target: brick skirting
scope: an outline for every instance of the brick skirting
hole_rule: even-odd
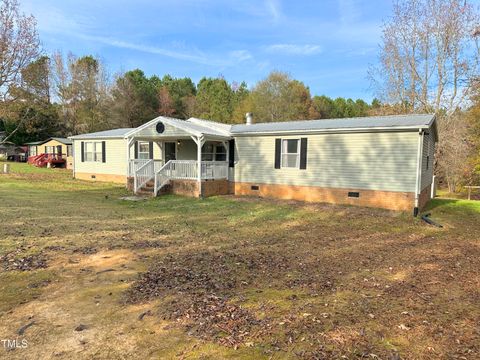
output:
[[[125,184],[127,180],[126,176],[122,175],[105,174],[91,173],[77,173],[79,172],[75,173],[75,179],[94,181],[109,182]]]
[[[328,188],[300,186],[265,184],[247,183],[235,183],[235,195],[245,195],[294,200],[310,202],[321,202],[339,204],[343,204],[381,208],[392,210],[412,211],[414,207],[414,193],[356,189],[348,189]],[[358,192],[360,197],[348,197],[349,192]]]
[[[421,211],[428,203],[431,199],[431,186],[427,186],[420,194],[419,199],[419,210]]]
[[[174,180],[171,180],[169,185],[165,192],[168,193],[186,196],[195,197],[199,197],[198,190],[198,182],[195,180],[183,180],[178,179]],[[229,181],[225,180],[206,180],[202,181],[202,192],[204,197],[207,197],[219,195],[225,195],[229,194]],[[131,191],[133,191],[133,184],[134,180],[133,177],[129,177],[127,181],[127,188]]]

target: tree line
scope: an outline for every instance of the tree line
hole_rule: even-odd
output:
[[[12,140],[18,142],[31,141],[54,135],[67,136],[121,127],[137,127],[159,115],[185,119],[192,117],[204,118],[226,123],[243,123],[246,112],[254,112],[256,121],[261,122],[367,116],[371,110],[379,105],[378,101],[369,104],[364,101],[341,98],[333,99],[326,96],[311,96],[309,88],[301,82],[282,72],[273,72],[250,89],[245,82],[228,83],[224,78],[202,78],[197,84],[189,78],[176,78],[167,74],[162,77],[155,75],[148,77],[142,70],[137,69],[118,74],[110,81],[105,65],[97,58],[91,55],[79,57],[70,54],[65,57],[59,52],[49,57],[42,56],[28,64],[21,72],[19,85],[15,90],[16,101],[9,103],[10,111],[2,115],[3,125],[7,131],[19,126],[19,119],[28,111],[27,119],[23,121]]]

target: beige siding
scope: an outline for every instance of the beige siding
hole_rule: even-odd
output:
[[[431,185],[433,176],[433,172],[435,155],[435,139],[434,134],[431,129],[428,134],[424,136],[423,152],[422,161],[422,165],[421,190],[422,190]],[[427,166],[427,158],[428,160],[428,169]]]
[[[178,145],[177,141],[171,140],[165,142],[177,142],[177,160],[197,160],[197,147],[196,143],[192,140],[180,139],[180,145]],[[158,143],[154,141],[153,143],[154,159],[157,160],[163,160],[163,154],[161,146],[162,146],[162,142],[160,140]],[[130,159],[134,159],[134,145],[132,144],[130,151]]]
[[[415,192],[418,139],[418,132],[391,132],[384,133],[323,134],[306,136],[294,136],[282,137],[278,136],[236,137],[236,149],[235,182],[241,182],[325,187],[332,188],[345,188],[410,192]],[[291,169],[274,169],[275,143],[275,138],[299,138],[308,137],[307,170]]]
[[[107,174],[111,175],[126,175],[127,171],[126,149],[127,143],[125,139],[97,139],[93,140],[74,140],[75,171],[77,173]],[[106,163],[98,162],[93,162],[81,161],[81,142],[88,142],[95,141],[99,142],[104,141],[106,142]]]
[[[156,125],[157,123],[151,125],[146,128],[139,131],[139,132],[135,133],[135,137],[143,137],[141,136],[149,137],[154,136],[175,137],[190,137],[190,134],[184,131],[170,125],[166,124],[164,124],[165,128],[164,132],[161,135],[156,132]]]

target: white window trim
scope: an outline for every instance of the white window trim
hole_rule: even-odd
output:
[[[281,159],[280,157],[281,168],[286,169],[300,169],[300,165],[301,147],[301,139],[299,138],[293,138],[291,139],[281,139]],[[296,153],[292,153],[284,152],[284,142],[290,141],[293,140],[297,141],[297,151]],[[296,155],[297,157],[296,162],[296,166],[292,167],[286,166],[284,164],[284,155]],[[288,147],[287,145],[287,149],[288,151]]]
[[[138,141],[137,144],[137,155],[138,159],[146,160],[150,159],[150,146],[148,141]],[[146,144],[148,149],[147,149],[146,153],[145,151],[140,151],[140,147],[142,143],[142,145]],[[140,154],[146,154],[146,157],[141,157]]]
[[[85,142],[84,145],[84,162],[102,162],[102,156],[103,158],[102,149],[102,142]],[[86,144],[92,144],[92,151],[87,153],[87,149],[88,145]],[[88,159],[88,158],[87,154],[91,153],[92,155],[92,159]],[[98,157],[96,156],[99,155]]]

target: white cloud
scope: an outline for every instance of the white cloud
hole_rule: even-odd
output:
[[[236,51],[231,51],[229,54],[231,59],[241,62],[252,59],[253,57],[251,53],[249,51],[245,50],[234,50]]]
[[[265,4],[267,9],[271,16],[273,21],[276,22],[281,19],[282,15],[281,9],[278,0],[267,0]]]
[[[268,52],[274,52],[287,54],[294,55],[312,55],[317,54],[322,52],[322,48],[318,45],[308,44],[301,45],[295,44],[276,44],[265,47]]]

